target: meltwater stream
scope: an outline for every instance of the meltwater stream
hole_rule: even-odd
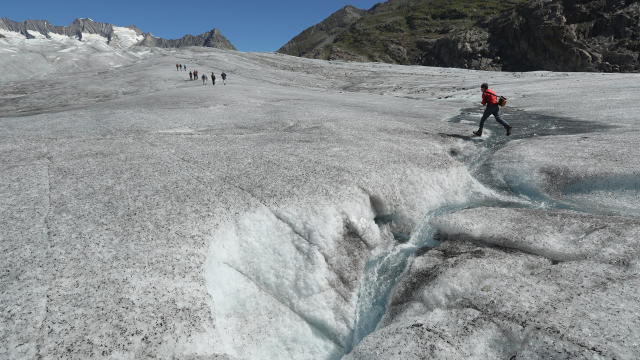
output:
[[[444,137],[452,137],[477,143],[477,152],[458,159],[469,168],[472,175],[485,186],[494,190],[501,197],[476,197],[463,204],[443,206],[428,213],[420,226],[408,237],[408,241],[396,245],[389,251],[368,262],[365,267],[365,276],[359,291],[356,322],[351,345],[346,349],[345,354],[351,352],[363,338],[374,331],[387,310],[394,287],[400,281],[414,256],[440,244],[439,235],[428,223],[431,218],[465,209],[483,206],[504,207],[514,207],[578,209],[574,206],[556,201],[531,188],[523,187],[509,187],[494,180],[486,160],[494,153],[506,145],[508,141],[543,136],[582,134],[612,128],[608,126],[563,118],[530,113],[524,111],[507,108],[501,115],[514,127],[511,137],[506,137],[502,128],[491,118],[487,120],[486,127],[493,131],[491,135],[480,138],[465,134],[439,134]],[[456,123],[471,123],[477,125],[482,114],[482,108],[462,109],[459,115],[449,121]]]

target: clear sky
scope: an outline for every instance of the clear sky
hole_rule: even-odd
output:
[[[106,22],[121,26],[135,25],[145,32],[150,32],[157,36],[170,39],[179,38],[186,34],[198,35],[217,27],[240,51],[275,51],[306,28],[321,21],[337,10],[346,5],[367,9],[384,0],[203,0],[182,1],[90,0],[66,0],[62,1],[48,0],[6,0],[0,8],[0,16],[21,22],[27,19],[44,19],[55,25],[68,25],[76,18],[87,17],[97,21]]]

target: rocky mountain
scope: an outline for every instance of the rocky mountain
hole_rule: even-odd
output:
[[[153,47],[173,48],[177,48],[189,46],[199,46],[237,50],[216,28],[210,31],[197,36],[187,35],[180,39],[173,40],[169,40],[153,36],[151,33],[146,33],[144,39],[138,44],[141,45]]]
[[[0,19],[0,30],[18,33],[29,39],[38,37],[51,38],[55,35],[61,35],[81,40],[89,34],[103,37],[111,45],[120,45],[129,46],[133,45],[163,47],[202,46],[236,50],[236,48],[216,29],[197,36],[187,35],[180,39],[174,40],[169,40],[156,37],[149,33],[144,33],[138,28],[134,26],[121,27],[106,23],[94,21],[88,18],[75,19],[69,26],[55,26],[45,20],[27,20],[23,22],[16,22],[4,17]]]
[[[296,56],[304,56],[305,54],[312,53],[314,57],[325,57],[328,55],[325,50],[335,39],[337,35],[341,33],[358,20],[366,13],[366,10],[358,9],[352,6],[347,6],[337,11],[320,23],[313,26],[305,30],[282,47],[278,52]]]
[[[349,11],[358,16],[344,17],[345,9],[340,10],[321,23],[309,28],[278,50],[282,53],[313,58],[370,61],[477,69],[523,71],[532,70],[579,71],[639,71],[640,37],[640,3],[636,0],[471,0],[467,1],[445,0],[390,0],[367,10],[353,9]],[[329,19],[346,19],[338,25],[331,26],[338,21]]]

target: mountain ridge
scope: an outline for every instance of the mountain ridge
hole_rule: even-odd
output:
[[[0,20],[0,30],[4,30],[18,33],[29,39],[35,38],[39,35],[49,39],[52,33],[82,40],[85,34],[94,34],[104,37],[109,45],[117,37],[127,37],[127,46],[135,45],[152,47],[175,48],[190,46],[201,46],[233,50],[237,50],[233,44],[216,28],[199,35],[192,35],[188,34],[179,39],[166,39],[154,36],[149,32],[145,33],[134,25],[124,26],[119,26],[103,22],[97,22],[89,18],[77,18],[69,26],[56,26],[45,20],[36,20],[28,19],[23,22],[17,22],[2,16]],[[130,29],[135,34],[118,34],[119,29]]]

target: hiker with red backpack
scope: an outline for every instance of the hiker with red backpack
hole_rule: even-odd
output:
[[[493,115],[497,122],[504,126],[506,130],[506,135],[510,136],[512,127],[507,122],[503,120],[499,113],[500,107],[506,104],[506,98],[502,97],[498,98],[495,92],[489,89],[487,83],[483,83],[481,86],[482,94],[482,104],[486,106],[486,107],[480,122],[479,129],[472,133],[477,136],[482,136],[483,127],[486,119],[491,115]]]

